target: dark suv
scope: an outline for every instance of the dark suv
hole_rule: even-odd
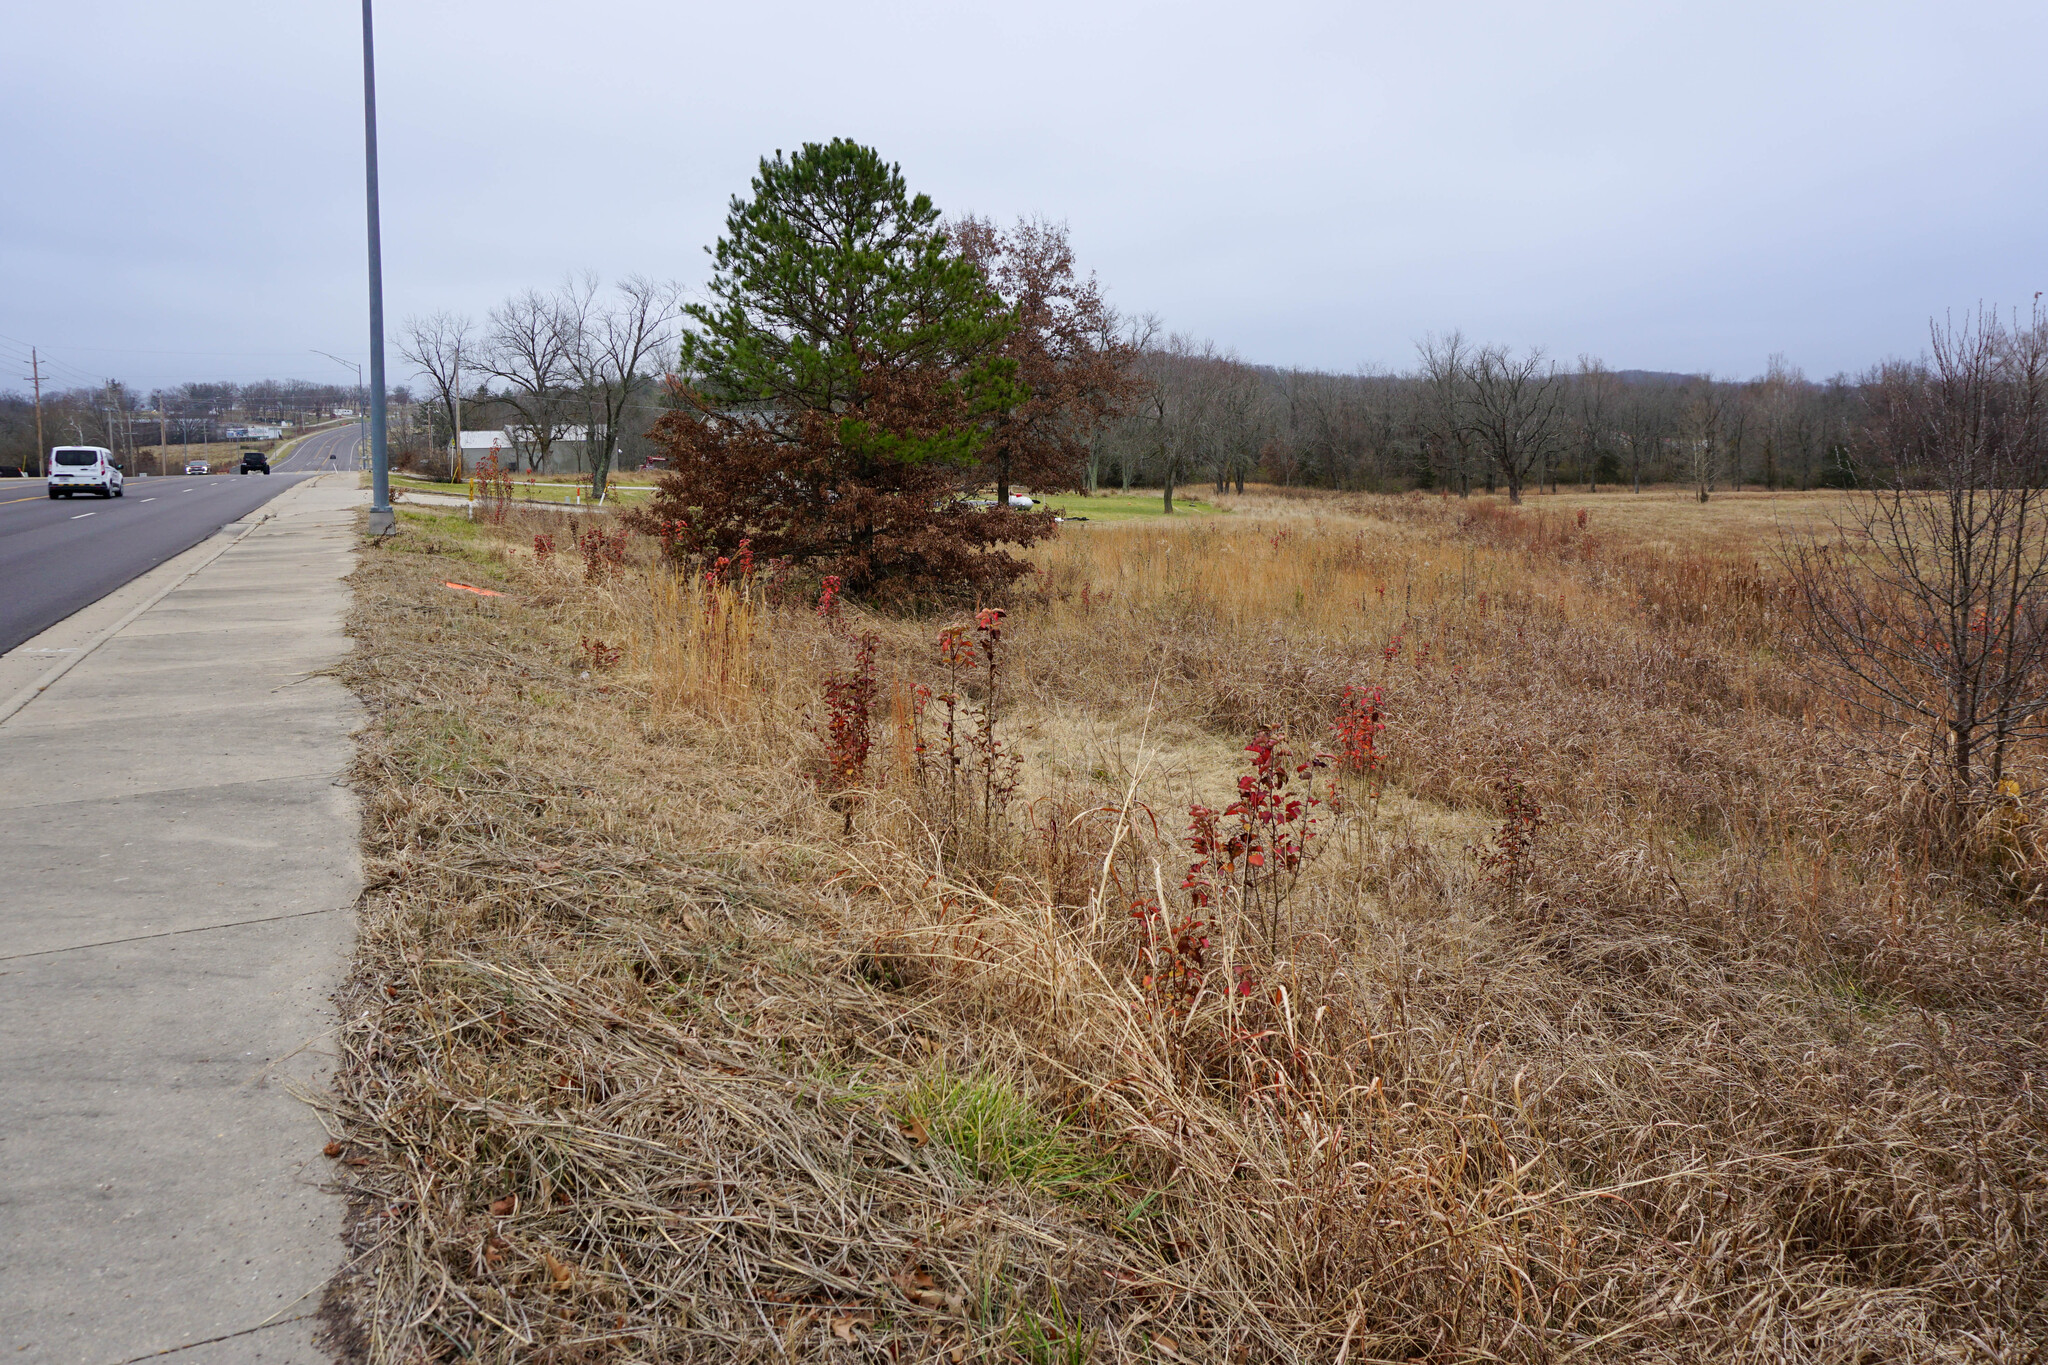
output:
[[[258,472],[268,475],[272,472],[266,456],[261,452],[243,451],[239,473],[243,475]]]

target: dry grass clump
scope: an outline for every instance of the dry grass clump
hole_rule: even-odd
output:
[[[1961,853],[1930,840],[1898,738],[1857,729],[1784,667],[1781,598],[1756,536],[1721,532],[1677,556],[1653,549],[1650,530],[1419,498],[1245,500],[1235,518],[1091,528],[1042,548],[1030,588],[981,630],[973,669],[938,658],[941,622],[821,613],[793,587],[532,552],[543,523],[494,529],[426,518],[360,570],[353,681],[378,718],[362,749],[373,872],[334,1112],[359,1205],[357,1302],[376,1359],[1421,1360],[2036,1361],[2048,1332],[2048,1129],[2038,1100],[2048,944],[2027,899],[2041,821],[2016,805]],[[1189,807],[1232,800],[1255,727],[1284,725],[1305,758],[1349,686],[1380,689],[1387,724],[1376,774],[1309,769],[1308,854],[1290,883],[1190,872]],[[876,683],[857,782],[838,781],[845,686],[871,656]],[[1543,807],[1526,850],[1495,827],[1528,800]],[[449,576],[507,593],[487,600],[438,587]],[[988,630],[999,630],[996,703],[989,706]]]

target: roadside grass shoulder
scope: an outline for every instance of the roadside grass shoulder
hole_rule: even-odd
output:
[[[1676,514],[1645,527],[1433,497],[1245,497],[1234,515],[1079,528],[1033,551],[1037,572],[996,618],[823,613],[800,584],[676,573],[636,542],[622,563],[531,549],[564,515],[516,508],[502,528],[412,511],[360,568],[348,676],[372,714],[359,757],[369,883],[331,1113],[365,1258],[358,1313],[389,1328],[381,1358],[571,1358],[599,1337],[621,1358],[777,1360],[856,1348],[921,1360],[1313,1360],[1936,1359],[1966,1332],[2001,1360],[2048,1336],[2048,1251],[2035,1195],[2048,1177],[2048,1135],[2031,1097],[2048,1062],[2048,954],[2013,849],[2048,845],[2048,811],[2027,803],[1977,852],[1941,853],[1926,837],[1896,739],[1833,707],[1767,649],[1787,631],[1754,553],[1771,505],[1688,540]],[[1319,749],[1348,688],[1370,688],[1383,717],[1370,774],[1309,769],[1290,845],[1199,843],[1272,774],[1259,755]],[[457,555],[506,594],[481,599],[440,587]],[[843,680],[874,659],[873,703],[855,725]],[[1307,849],[1286,883],[1262,881],[1283,849]]]
[[[588,500],[588,484],[567,477],[525,478],[515,476],[510,484],[514,503],[565,504]],[[394,487],[467,498],[473,491],[469,482],[455,482],[409,474],[393,473],[390,480]],[[651,495],[651,485],[614,481],[608,487],[608,500],[625,501]]]
[[[513,538],[459,518],[404,511],[402,534],[368,552],[358,576],[350,680],[373,706],[358,774],[368,799],[370,881],[333,1115],[362,1235],[385,1249],[380,1263],[443,1267],[411,1286],[378,1274],[355,1284],[359,1317],[410,1324],[391,1349],[458,1340],[479,1356],[580,1341],[600,1321],[609,1339],[667,1358],[734,1359],[765,1343],[764,1313],[828,1339],[825,1314],[863,1307],[904,1340],[959,1340],[980,1355],[998,1350],[1015,1311],[957,1325],[921,1284],[965,1294],[954,1268],[985,1267],[1018,1305],[1043,1304],[1060,1265],[1154,1274],[1087,1209],[1060,1196],[1068,1149],[1014,1106],[947,1104],[947,1129],[997,1168],[936,1159],[903,1133],[889,1097],[917,1093],[937,1040],[910,1009],[854,970],[843,910],[869,894],[835,882],[842,855],[813,838],[818,804],[793,761],[648,707],[644,674],[591,668],[585,638],[628,639],[635,587],[584,580],[580,564],[536,565]],[[439,580],[458,549],[508,594],[486,600],[442,589]],[[434,1164],[437,1197],[420,1203],[402,1195],[415,1159]],[[391,1243],[387,1210],[403,1205],[406,1235]],[[461,1294],[435,1293],[444,1271]]]

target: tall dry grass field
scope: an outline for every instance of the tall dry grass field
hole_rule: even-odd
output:
[[[332,1121],[355,1209],[357,1346],[373,1360],[2038,1361],[2048,1337],[2042,811],[2028,795],[1987,814],[1962,849],[1936,838],[1920,785],[1927,738],[1865,720],[1804,679],[1772,528],[1825,515],[1824,498],[1721,498],[1706,509],[1623,495],[1457,500],[1264,494],[1229,500],[1233,516],[1072,528],[1004,612],[904,620],[818,606],[815,584],[669,568],[638,544],[619,570],[531,544],[580,529],[517,511],[502,529],[418,515],[361,569],[352,680],[374,711],[360,762],[372,872]]]

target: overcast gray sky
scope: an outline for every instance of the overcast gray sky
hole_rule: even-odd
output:
[[[841,134],[874,144],[947,212],[1061,217],[1114,302],[1264,363],[1407,368],[1420,335],[1439,329],[1632,367],[1753,375],[1778,351],[1817,376],[1920,350],[1928,314],[1981,301],[2024,305],[2048,283],[2042,252],[2048,152],[2048,4],[2003,0],[1914,3],[1145,3],[1057,0],[999,6],[779,2],[691,5],[635,0],[384,0],[378,19],[387,314],[393,319],[445,307],[481,313],[507,293],[582,269],[702,280],[706,245],[763,153]],[[0,388],[34,342],[68,382],[114,375],[146,387],[190,378],[345,377],[310,348],[365,355],[359,8],[348,1],[62,0],[7,9],[0,93]]]

